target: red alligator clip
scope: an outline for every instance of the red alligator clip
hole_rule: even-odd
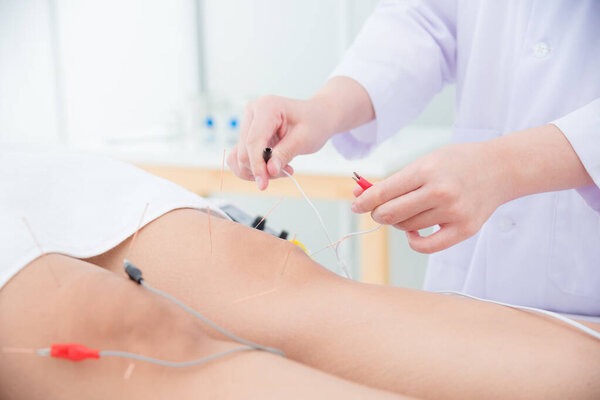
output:
[[[363,190],[365,190],[373,186],[371,183],[364,178],[359,175],[355,172],[354,171],[354,176],[352,177]]]
[[[72,361],[79,361],[90,358],[96,359],[100,358],[99,350],[90,349],[82,345],[73,343],[66,344],[52,344],[50,353],[51,357],[57,358],[61,358],[66,359]]]

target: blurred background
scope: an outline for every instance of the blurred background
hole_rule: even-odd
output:
[[[378,2],[373,0],[59,0],[0,0],[0,144],[4,146],[25,144],[100,153],[138,163],[159,159],[170,165],[194,164],[198,159],[203,168],[220,169],[222,151],[231,147],[239,133],[241,112],[247,100],[267,94],[307,98],[324,83]],[[454,87],[448,87],[438,95],[415,122],[401,130],[395,138],[394,152],[379,150],[361,163],[367,171],[382,177],[390,174],[411,160],[447,142],[454,113]],[[325,245],[316,220],[302,199],[286,197],[268,220],[273,226],[293,232],[313,251]],[[391,284],[421,288],[426,266],[426,256],[414,252],[408,247],[403,232],[389,231],[389,280]],[[356,220],[348,210],[349,201],[332,199],[316,201],[334,239],[357,228]],[[232,193],[225,188],[214,195],[232,201],[251,214],[263,214],[280,198],[256,193]],[[337,156],[326,149],[323,156],[298,161],[298,172],[329,174]],[[352,241],[343,244],[345,261],[356,271],[357,249]],[[324,252],[317,260],[330,268],[335,266],[334,255]]]

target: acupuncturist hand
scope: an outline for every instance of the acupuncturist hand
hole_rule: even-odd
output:
[[[321,148],[332,135],[344,131],[368,122],[374,118],[374,111],[367,93],[362,86],[352,79],[343,77],[335,77],[330,80],[317,93],[307,100],[299,100],[275,96],[264,96],[247,104],[241,126],[239,141],[228,155],[227,162],[232,171],[240,178],[248,180],[255,180],[259,190],[267,189],[269,179],[283,176],[282,169],[292,174],[294,169],[288,165],[296,155],[314,153]],[[274,151],[267,165],[262,157],[264,147],[271,147]]]
[[[267,187],[269,178],[275,178],[283,176],[282,168],[292,175],[293,169],[288,164],[295,155],[315,152],[321,148],[329,137],[324,134],[325,121],[323,121],[322,112],[315,103],[307,100],[297,100],[274,96],[266,96],[250,102],[246,106],[240,132],[240,140],[229,154],[227,161],[229,166],[237,176],[249,180],[255,180],[258,188],[262,190]],[[263,159],[263,151],[264,147],[270,147],[274,150],[272,156],[267,165]]]
[[[503,163],[482,143],[470,143],[445,146],[416,160],[398,172],[363,192],[360,188],[355,189],[356,200],[352,204],[351,209],[358,213],[371,212],[373,220],[382,224],[391,225],[406,232],[412,248],[420,252],[429,253],[451,246],[475,234],[495,209],[505,201],[507,190],[504,186],[507,182],[502,178]],[[442,229],[426,238],[419,236],[418,230],[430,227],[438,224]]]
[[[593,183],[576,154],[561,131],[553,124],[517,132],[484,142],[447,145],[418,159],[388,178],[375,184],[366,191],[356,187],[354,193],[357,197],[350,208],[357,213],[370,212],[376,222],[393,226],[406,232],[410,247],[422,253],[431,253],[445,249],[466,239],[475,234],[498,206],[508,201],[528,194],[586,186]],[[420,237],[418,230],[437,225],[441,228],[427,237]]]

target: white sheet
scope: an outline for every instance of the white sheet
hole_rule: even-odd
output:
[[[166,180],[154,176],[129,164],[101,157],[63,152],[51,152],[29,149],[0,149],[0,288],[23,267],[42,254],[23,220],[26,219],[42,248],[43,253],[60,253],[79,258],[86,258],[100,254],[114,247],[135,232],[146,204],[149,204],[142,226],[171,210],[185,207],[204,209],[210,202]],[[210,207],[220,213],[217,207]]]

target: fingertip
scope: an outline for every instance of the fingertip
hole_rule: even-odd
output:
[[[351,205],[351,210],[355,212],[360,214],[370,212],[373,210],[368,208],[368,204],[365,204],[364,198],[360,196],[353,200],[353,201]]]
[[[427,236],[421,236],[418,231],[407,231],[406,233],[410,247],[416,251],[425,254],[431,254],[446,249],[452,245],[452,237],[453,231],[451,228],[441,227],[441,229]]]
[[[427,240],[431,240],[426,237],[421,237],[419,231],[406,231],[406,234],[409,246],[413,250],[420,253],[428,254],[427,247]]]
[[[353,190],[353,194],[355,197],[359,197],[364,191],[361,187],[355,187]]]
[[[268,184],[268,180],[261,176],[255,176],[255,182],[259,190],[265,190]]]
[[[414,240],[421,237],[419,231],[405,231],[406,235],[409,240]]]
[[[423,238],[420,234],[419,231],[405,231],[409,246],[415,251],[423,253],[422,243],[422,239],[426,239],[427,238]]]

